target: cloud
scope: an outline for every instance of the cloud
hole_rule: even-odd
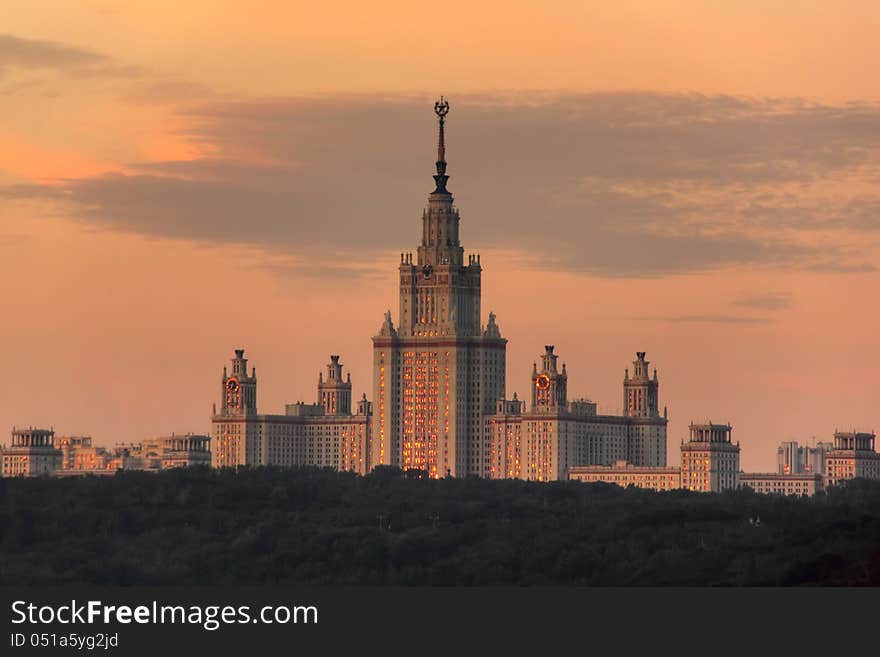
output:
[[[0,33],[0,74],[9,69],[42,70],[50,70],[68,72],[89,76],[102,75],[127,75],[134,72],[133,68],[118,65],[109,57],[100,53],[79,47],[52,41],[28,39]]]
[[[762,310],[782,310],[790,308],[792,304],[791,294],[768,292],[739,298],[732,303],[737,306]]]
[[[277,274],[281,279],[294,274],[298,281],[304,277],[321,281],[335,280],[356,281],[371,281],[388,278],[388,263],[394,260],[364,262],[359,259],[357,253],[336,253],[331,257],[313,253],[294,258],[286,257],[268,259],[260,258],[257,268]]]
[[[454,99],[447,132],[450,185],[461,211],[464,247],[519,251],[527,265],[607,276],[646,277],[739,266],[777,267],[853,271],[869,260],[864,244],[849,233],[879,229],[880,194],[862,184],[857,193],[847,188],[880,173],[880,107],[868,104],[828,107],[790,99],[763,99],[687,94],[599,93],[533,96],[472,95]],[[421,210],[432,185],[436,130],[429,97],[355,95],[347,96],[207,102],[180,110],[184,136],[213,157],[186,161],[131,162],[124,173],[0,189],[0,197],[44,197],[63,204],[72,217],[102,229],[213,242],[247,244],[290,256],[343,249],[367,262],[382,250],[414,250],[421,233]],[[818,230],[834,233],[814,239]]]
[[[630,319],[638,321],[677,323],[707,323],[730,324],[744,324],[746,325],[767,324],[771,322],[768,318],[728,315],[697,314],[691,315],[656,316],[634,317]]]

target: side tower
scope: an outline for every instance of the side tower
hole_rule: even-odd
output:
[[[231,372],[224,366],[221,382],[221,406],[219,414],[215,406],[212,418],[211,462],[214,467],[226,467],[257,464],[261,462],[261,451],[259,441],[259,428],[257,420],[257,381],[254,367],[251,371],[251,375],[247,374],[247,360],[244,356],[244,349],[234,349],[234,356],[231,360]]]
[[[481,326],[481,265],[479,255],[465,256],[459,237],[459,213],[447,188],[445,140],[445,123],[450,105],[442,98],[433,106],[440,125],[434,187],[422,216],[422,240],[415,254],[402,252],[399,267],[399,324],[395,328],[389,310],[378,334],[373,339],[374,350],[373,395],[374,400],[372,464],[426,471],[431,477],[476,475],[488,476],[490,468],[490,435],[487,417],[494,413],[496,400],[505,395],[506,344],[491,313],[485,327]]]
[[[234,349],[235,356],[231,361],[231,374],[226,373],[228,368],[224,367],[222,379],[222,410],[223,414],[239,416],[256,413],[256,382],[255,368],[252,368],[251,376],[247,376],[247,360],[244,356],[244,349]]]
[[[645,360],[646,352],[636,352],[636,359],[633,363],[633,374],[630,378],[629,369],[625,370],[624,387],[624,403],[625,415],[629,417],[659,417],[658,381],[656,367],[653,374],[653,378],[649,378],[648,369],[650,362]]]
[[[560,372],[557,366],[558,357],[554,352],[554,345],[545,345],[545,352],[541,357],[542,366],[540,372],[534,362],[531,379],[532,383],[532,395],[530,412],[534,413],[555,412],[565,409],[567,404],[567,374],[564,363]]]
[[[646,351],[636,352],[636,359],[633,363],[632,377],[626,369],[623,384],[623,401],[624,415],[628,420],[627,450],[626,461],[637,466],[665,466],[667,462],[667,419],[665,407],[661,416],[659,408],[659,382],[656,367],[653,371],[653,375],[649,377],[649,368],[650,362],[645,359]]]
[[[352,385],[349,373],[343,381],[342,370],[343,366],[339,361],[339,355],[330,355],[331,362],[326,365],[327,375],[325,380],[323,374],[319,372],[318,395],[318,403],[325,409],[325,414],[329,416],[338,415],[351,415],[351,397]]]

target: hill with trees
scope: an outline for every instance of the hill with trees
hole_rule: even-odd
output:
[[[880,482],[855,481],[812,498],[767,497],[745,490],[721,494],[649,491],[575,482],[540,483],[515,480],[449,479],[433,480],[408,476],[393,468],[380,468],[366,477],[317,469],[242,468],[234,469],[185,468],[156,473],[122,472],[112,477],[0,480],[0,585],[56,585],[75,582],[103,585],[547,585],[880,585]]]

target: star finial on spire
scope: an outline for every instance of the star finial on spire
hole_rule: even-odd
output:
[[[449,194],[446,188],[448,177],[445,173],[446,169],[445,152],[445,118],[449,111],[450,105],[442,95],[439,100],[435,102],[434,109],[439,121],[439,129],[438,152],[436,167],[437,173],[434,177],[436,184],[436,188],[433,193]]]

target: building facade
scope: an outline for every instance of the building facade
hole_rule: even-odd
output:
[[[56,438],[55,442],[61,451],[62,457],[59,473],[68,471],[85,472],[106,470],[113,455],[110,451],[103,447],[93,446],[91,436],[62,436]]]
[[[502,336],[491,312],[485,326],[481,326],[481,264],[479,255],[465,255],[459,236],[460,216],[447,185],[445,146],[445,118],[450,106],[442,99],[434,105],[440,124],[434,189],[422,214],[422,238],[415,255],[403,252],[399,265],[399,298],[398,325],[393,324],[390,310],[373,341],[373,399],[376,405],[372,429],[372,463],[426,472],[430,477],[477,475],[489,476],[491,438],[487,418],[494,413],[497,400],[505,397],[506,340]]]
[[[90,437],[78,436],[65,436],[58,439],[62,453],[62,467],[55,472],[55,476],[64,477],[82,475],[112,475],[121,470],[159,471],[170,468],[211,464],[210,447],[210,437],[205,435],[187,433],[146,439],[139,442],[118,444],[111,449],[93,446]]]
[[[61,467],[62,459],[62,451],[55,446],[55,435],[53,430],[31,428],[13,428],[11,444],[3,449],[2,456],[2,477],[18,477],[51,476]]]
[[[125,469],[160,470],[181,467],[201,465],[211,466],[210,436],[187,433],[148,439],[142,441],[131,447],[124,465]]]
[[[706,492],[721,492],[738,488],[740,484],[740,443],[733,444],[731,440],[732,428],[730,424],[718,425],[710,422],[706,424],[689,424],[689,439],[681,443],[681,477],[682,487],[688,490]]]
[[[880,456],[875,449],[875,433],[851,431],[847,432],[835,431],[832,449],[826,453],[826,463],[825,470],[826,486],[833,486],[854,478],[880,479]]]
[[[317,403],[287,404],[283,415],[266,415],[257,413],[257,381],[254,368],[248,376],[244,350],[237,349],[230,371],[224,368],[221,383],[221,408],[212,415],[211,462],[214,467],[232,467],[250,465],[302,466],[311,465],[365,474],[370,468],[370,439],[372,404],[364,397],[358,402],[354,415],[351,409],[351,382],[348,376],[344,378],[339,356],[332,356],[325,375],[319,374]]]
[[[740,484],[742,488],[750,488],[758,493],[793,496],[812,496],[824,489],[823,475],[816,473],[801,473],[795,474],[773,473],[740,473]]]
[[[644,352],[637,352],[633,377],[626,371],[624,379],[625,414],[621,416],[600,415],[594,402],[587,399],[568,401],[568,374],[564,364],[559,369],[558,358],[553,345],[546,345],[539,370],[537,362],[533,366],[531,377],[531,400],[528,409],[518,398],[496,401],[496,413],[489,418],[491,462],[489,476],[493,478],[518,478],[541,481],[569,479],[571,469],[579,466],[598,465],[608,466],[622,461],[637,467],[665,467],[667,417],[659,413],[658,379],[655,371],[652,379],[647,377],[648,365]]]
[[[575,466],[569,469],[569,479],[589,483],[604,482],[626,487],[631,485],[640,488],[658,491],[674,490],[681,487],[681,470],[676,467],[667,467],[635,466],[621,460],[612,466],[599,465]]]

